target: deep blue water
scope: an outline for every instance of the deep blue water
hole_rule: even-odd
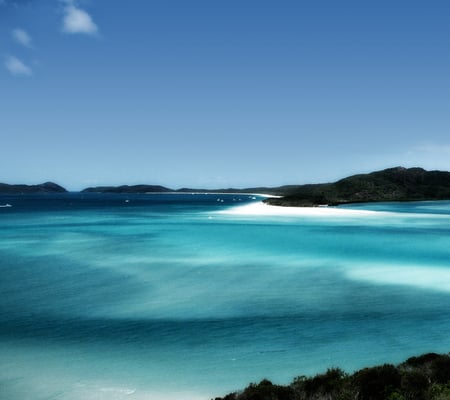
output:
[[[236,206],[261,201],[257,196],[181,194],[134,195],[67,194],[63,195],[1,196],[0,211],[0,398],[11,399],[209,399],[266,377],[278,383],[287,383],[296,375],[316,373],[336,365],[349,371],[376,363],[395,362],[426,351],[449,352],[450,342],[450,202],[390,203],[346,206],[351,209],[379,211],[334,217],[295,215],[263,216],[232,213]]]

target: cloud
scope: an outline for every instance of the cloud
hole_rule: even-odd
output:
[[[423,144],[421,145],[416,147],[415,150],[417,152],[429,154],[440,155],[450,155],[450,145],[444,144]]]
[[[8,56],[6,59],[4,64],[7,69],[12,75],[17,76],[31,76],[32,74],[32,70],[20,60],[17,58],[13,56]]]
[[[20,44],[26,47],[31,47],[31,38],[29,34],[24,30],[19,28],[17,28],[12,31],[12,35],[15,41]]]
[[[63,32],[73,34],[79,33],[93,35],[98,32],[98,27],[93,21],[90,15],[85,11],[77,7],[71,2],[67,2],[63,23]]]
[[[0,0],[0,6],[4,6],[6,7],[10,6],[16,8],[16,9],[22,6],[22,5],[26,5],[32,2],[34,0]]]
[[[407,167],[422,167],[429,170],[433,170],[437,169],[444,170],[450,170],[450,144],[447,142],[437,143],[439,142],[429,142],[427,143],[419,143],[403,150],[402,152],[390,154],[389,160],[391,165],[401,165]]]

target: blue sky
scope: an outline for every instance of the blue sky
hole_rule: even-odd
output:
[[[450,170],[450,1],[379,0],[369,1],[161,0],[20,0],[0,0],[0,183],[36,183],[52,180],[74,191],[90,185],[136,183],[162,184],[171,187],[243,187],[332,181],[350,174],[400,165]]]

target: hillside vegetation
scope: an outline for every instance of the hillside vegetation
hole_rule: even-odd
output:
[[[90,187],[82,190],[82,192],[87,193],[161,193],[170,192],[171,189],[158,185],[150,185],[142,184],[140,185],[133,185],[111,186],[106,186]]]
[[[272,198],[265,200],[267,204],[286,206],[314,206],[323,204],[334,205],[359,202],[404,201],[439,200],[450,200],[450,172],[438,171],[427,171],[421,168],[410,168],[396,167],[366,174],[361,174],[348,177],[333,183],[302,185],[298,186],[292,191],[281,198],[276,199]]]
[[[164,186],[143,184],[138,185],[105,186],[89,187],[81,191],[85,193],[162,193],[175,192],[184,193],[188,192],[209,193],[261,193],[280,196],[284,197],[266,199],[265,202],[272,205],[293,206],[314,206],[326,204],[333,205],[360,202],[398,201],[443,200],[450,199],[450,172],[438,171],[427,171],[421,168],[409,168],[397,167],[365,174],[361,174],[348,177],[333,183],[298,185],[287,185],[276,187],[269,187],[202,189],[190,188],[172,189]],[[0,194],[62,193],[67,191],[63,187],[51,182],[38,185],[12,185],[0,183]]]
[[[24,194],[47,193],[64,193],[68,191],[66,189],[52,182],[46,182],[46,183],[35,185],[29,185],[21,184],[15,185],[0,183],[0,194]]]
[[[312,377],[300,376],[294,379],[292,383],[285,386],[273,384],[266,379],[257,384],[251,384],[243,390],[229,394],[224,397],[218,397],[214,400],[450,400],[450,357],[446,354],[429,353],[418,357],[413,357],[396,366],[389,364],[362,369],[352,374],[348,374],[337,368],[329,369],[324,373]]]

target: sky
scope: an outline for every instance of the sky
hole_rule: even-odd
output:
[[[187,187],[204,188],[270,186],[334,181],[345,176],[397,166],[450,170],[450,1],[441,0],[314,0],[0,0],[0,182],[34,184],[52,180],[73,191],[89,186],[144,183],[159,184],[173,188]]]

